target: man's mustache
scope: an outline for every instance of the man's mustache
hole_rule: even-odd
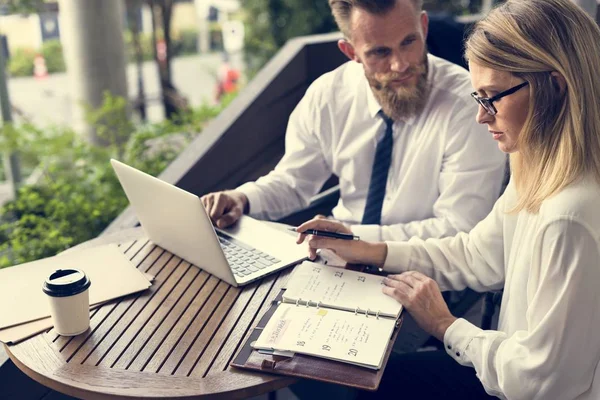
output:
[[[391,82],[396,80],[400,80],[410,76],[420,75],[424,75],[426,70],[426,65],[419,65],[417,66],[411,66],[403,73],[392,72],[376,78],[380,85],[384,87],[388,87]]]

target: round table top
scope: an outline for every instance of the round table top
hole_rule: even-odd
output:
[[[19,369],[38,382],[62,393],[85,399],[178,398],[246,398],[282,388],[297,380],[281,376],[258,373],[232,368],[228,365],[240,349],[256,324],[286,283],[291,270],[287,269],[240,288],[233,287],[173,255],[145,239],[141,230],[137,228],[99,238],[84,244],[81,248],[113,242],[118,242],[125,255],[143,272],[154,276],[153,285],[147,290],[106,303],[91,312],[90,330],[76,337],[63,337],[50,330],[15,345],[6,345],[7,353]]]

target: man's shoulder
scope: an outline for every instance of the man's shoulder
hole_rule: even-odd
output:
[[[311,96],[316,100],[321,100],[327,102],[334,100],[339,101],[347,98],[350,99],[355,96],[359,87],[364,80],[364,73],[360,64],[353,61],[348,61],[333,70],[326,73],[317,78],[309,87],[307,94]]]
[[[430,79],[433,91],[443,99],[453,102],[466,103],[471,103],[470,94],[473,91],[469,72],[461,66],[435,56],[428,54],[431,72]]]

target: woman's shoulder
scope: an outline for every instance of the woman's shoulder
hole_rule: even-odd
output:
[[[592,229],[597,233],[600,233],[600,183],[595,179],[591,177],[586,177],[572,183],[556,194],[543,202],[540,211],[540,216],[545,220],[549,222],[561,219],[580,222]]]

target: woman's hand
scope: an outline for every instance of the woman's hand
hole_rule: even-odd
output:
[[[434,336],[439,340],[443,341],[444,335],[449,326],[457,319],[450,312],[443,298],[439,287],[435,281],[428,277],[416,271],[411,271],[396,275],[390,275],[384,279],[384,283],[383,292],[400,302],[411,315],[422,329]]]
[[[365,264],[381,267],[384,263],[387,255],[387,245],[384,243],[371,243],[359,240],[352,240],[336,239],[312,235],[299,234],[297,241],[298,245],[306,241],[309,246],[309,257],[312,261],[316,258],[316,253],[317,249],[329,249],[333,251],[348,263]],[[319,216],[309,221],[308,221],[297,227],[297,232],[303,232],[308,229],[313,229],[341,233],[352,234],[352,231],[346,226],[339,222],[326,219]]]

